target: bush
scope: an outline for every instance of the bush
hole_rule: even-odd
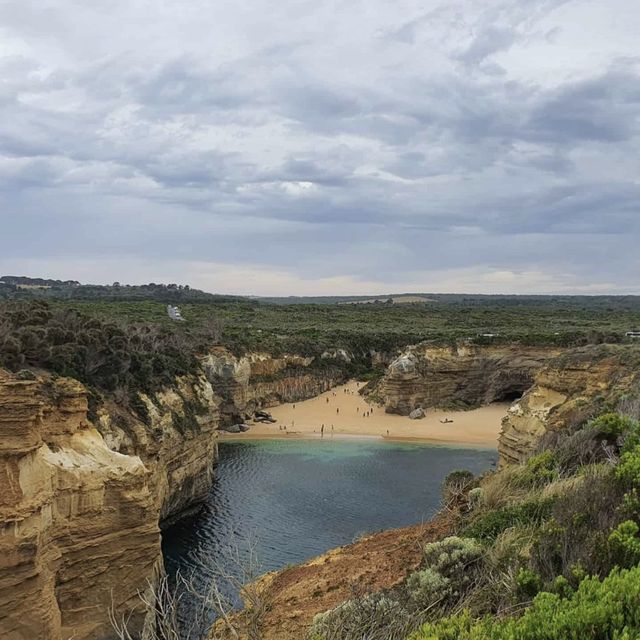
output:
[[[183,336],[166,327],[147,325],[126,325],[99,319],[76,310],[51,307],[46,302],[36,301],[28,303],[13,303],[0,308],[0,365],[16,371],[26,367],[43,368],[58,374],[71,377],[103,391],[112,392],[117,389],[152,393],[162,387],[173,384],[176,377],[195,372],[199,366],[194,351]]]
[[[519,618],[498,619],[487,617],[474,621],[468,612],[424,625],[420,631],[411,636],[411,640],[612,640],[632,640],[640,635],[640,567],[629,570],[614,570],[602,581],[595,577],[587,578],[581,582],[577,590],[566,597],[546,592],[537,595],[531,607]]]
[[[610,412],[602,415],[592,421],[589,426],[601,436],[611,440],[615,440],[627,433],[635,429],[636,423],[627,416],[623,416],[617,413]]]
[[[640,529],[635,521],[628,520],[619,524],[611,533],[609,537],[609,541],[615,558],[621,566],[632,566],[640,563],[640,539],[638,536]]]
[[[622,455],[620,462],[616,469],[616,477],[622,482],[624,486],[631,488],[640,485],[640,445],[636,445],[633,449],[625,451]]]
[[[441,541],[427,544],[424,548],[424,558],[425,568],[411,574],[406,581],[406,591],[411,605],[420,609],[445,610],[459,601],[473,587],[483,553],[483,547],[474,540],[453,536]]]
[[[521,566],[518,572],[516,582],[519,594],[527,598],[531,598],[541,591],[543,586],[541,576],[537,573]]]
[[[443,483],[443,498],[446,504],[458,499],[467,491],[472,487],[475,481],[474,475],[471,471],[465,470],[454,470],[447,475]]]
[[[525,462],[520,471],[514,478],[514,485],[519,488],[524,488],[529,489],[543,486],[553,481],[558,477],[557,464],[554,454],[551,450],[546,450],[539,454],[531,457]]]
[[[408,611],[397,601],[382,594],[363,596],[346,601],[332,610],[316,615],[307,635],[311,640],[384,640],[404,640],[409,632],[415,629],[417,625]]]
[[[558,575],[562,575],[571,580],[572,568],[579,563],[591,574],[603,576],[611,570],[612,565],[607,538],[612,528],[619,524],[621,517],[619,506],[622,500],[623,492],[615,481],[613,466],[601,466],[588,468],[583,477],[583,481],[568,490],[557,498],[552,510],[552,518],[540,528],[537,541],[532,552],[532,568],[541,574],[548,585]]]
[[[540,524],[550,516],[554,502],[553,498],[540,499],[534,498],[499,509],[489,511],[480,515],[462,530],[465,536],[485,540],[494,540],[501,533],[510,527],[533,524]]]

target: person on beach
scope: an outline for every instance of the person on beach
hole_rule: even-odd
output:
[[[322,424],[321,429],[321,437],[323,437],[324,433],[324,424]]]
[[[336,408],[336,413],[339,414],[339,408]]]

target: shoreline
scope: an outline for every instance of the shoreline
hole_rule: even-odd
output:
[[[360,382],[350,381],[313,398],[295,403],[286,403],[267,409],[277,422],[272,424],[249,421],[250,430],[243,433],[233,433],[219,432],[220,440],[306,439],[311,440],[351,439],[364,438],[390,442],[424,443],[435,445],[455,445],[475,448],[496,449],[502,421],[509,407],[509,403],[498,403],[466,411],[425,410],[425,418],[413,420],[406,416],[385,413],[382,407],[368,403],[359,393]]]
[[[321,442],[367,440],[382,444],[402,443],[449,448],[460,448],[490,450],[497,450],[493,444],[476,443],[424,437],[391,437],[376,435],[342,433],[322,438],[319,434],[297,433],[290,433],[286,436],[278,434],[251,434],[251,432],[239,433],[229,433],[221,431],[219,435],[219,442],[281,441],[298,441]]]

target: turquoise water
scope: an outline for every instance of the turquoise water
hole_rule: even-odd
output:
[[[209,571],[208,563],[226,562],[226,548],[237,545],[245,554],[249,538],[253,541],[264,572],[281,568],[289,564],[302,562],[331,548],[349,543],[361,535],[383,529],[411,525],[430,518],[439,508],[442,480],[452,469],[468,469],[476,473],[489,469],[498,458],[494,450],[397,443],[370,439],[329,439],[322,440],[266,440],[221,442],[217,478],[201,513],[178,522],[163,534],[163,548],[166,566],[171,575],[178,569],[183,573],[193,573],[197,581],[206,582]]]

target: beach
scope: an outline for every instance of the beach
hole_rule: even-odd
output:
[[[456,411],[427,409],[425,418],[413,420],[406,416],[385,413],[384,408],[367,402],[358,392],[362,383],[351,381],[309,400],[272,407],[267,410],[278,422],[271,424],[249,422],[250,430],[242,434],[224,434],[223,437],[250,438],[277,437],[281,438],[302,437],[378,437],[396,440],[409,440],[433,442],[445,444],[462,444],[479,446],[496,447],[502,419],[507,412],[510,403],[498,403],[468,411]],[[443,423],[444,419],[452,422]]]

